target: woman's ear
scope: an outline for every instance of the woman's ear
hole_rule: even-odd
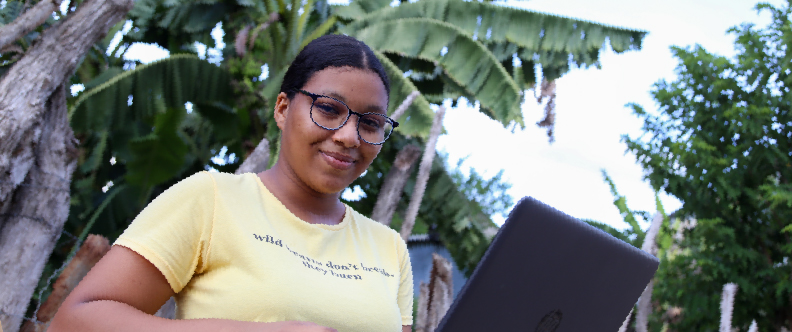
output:
[[[280,92],[277,97],[275,106],[274,111],[274,117],[277,125],[282,132],[284,130],[286,118],[288,114],[288,109],[290,101],[285,92]]]

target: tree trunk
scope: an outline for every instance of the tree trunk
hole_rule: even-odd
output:
[[[88,236],[74,257],[63,270],[53,285],[51,294],[37,312],[35,316],[37,322],[31,321],[24,322],[21,332],[42,332],[46,331],[52,319],[60,306],[70,293],[91,269],[110,249],[110,245],[108,239],[101,236],[92,234]]]
[[[394,120],[398,121],[399,118],[406,112],[409,107],[420,94],[420,92],[416,90],[416,91],[411,92],[400,105],[393,113],[390,117]]]
[[[719,332],[732,332],[732,320],[734,305],[734,301],[738,288],[738,286],[734,283],[728,283],[723,286],[723,288],[720,307],[721,311],[720,327]]]
[[[73,135],[67,119],[66,98],[66,86],[60,86],[46,104],[48,111],[44,112],[40,122],[31,130],[41,132],[33,153],[32,166],[27,173],[23,183],[18,186],[11,199],[3,203],[3,207],[0,211],[0,264],[3,268],[0,273],[0,319],[6,332],[17,332],[45,264],[61,232],[69,211],[69,186],[72,174],[76,166],[77,155]]]
[[[453,301],[453,290],[452,267],[450,262],[436,253],[433,253],[433,259],[429,285],[421,283],[418,303],[416,325],[416,332],[428,332],[435,331],[450,307]]]
[[[258,173],[266,170],[269,162],[270,151],[269,147],[269,143],[265,137],[256,147],[254,150],[245,160],[235,172],[235,174],[254,173]]]
[[[4,179],[0,186],[0,205],[11,200],[11,195],[26,177],[33,164],[33,151],[41,131],[37,126],[46,109],[45,105],[56,89],[67,81],[82,58],[92,45],[106,34],[108,30],[130,10],[135,2],[131,0],[86,0],[72,13],[60,23],[46,30],[20,60],[16,62],[0,80],[0,178]]]
[[[45,22],[60,5],[61,0],[44,0],[39,2],[34,6],[20,15],[11,23],[0,27],[0,50],[13,43],[18,39],[23,37]]]
[[[405,242],[411,234],[426,187],[435,154],[437,140],[442,130],[442,123],[445,112],[445,108],[441,105],[435,115],[429,137],[419,168],[419,172],[417,177],[415,187],[405,217],[400,233]]]
[[[45,264],[68,216],[69,206],[69,188],[77,157],[74,137],[69,125],[66,104],[67,88],[64,84],[72,74],[80,60],[93,44],[105,35],[110,27],[126,15],[135,3],[131,0],[86,0],[67,18],[45,31],[20,60],[15,63],[0,81],[0,267],[0,319],[6,332],[17,332]]]
[[[400,199],[402,191],[410,174],[410,171],[420,155],[420,147],[413,145],[407,145],[398,152],[395,160],[391,168],[386,176],[383,184],[380,189],[376,203],[370,218],[386,225],[390,225],[394,213]]]
[[[651,312],[651,300],[654,282],[653,283],[653,278],[646,287],[638,301],[636,313],[636,332],[648,332],[648,317]],[[663,221],[663,216],[661,213],[657,212],[654,216],[649,228],[646,233],[642,246],[642,250],[651,255],[656,255],[656,238]]]
[[[631,320],[632,314],[634,309],[631,309],[623,323],[619,329],[618,332],[626,332],[628,328],[629,324]]]

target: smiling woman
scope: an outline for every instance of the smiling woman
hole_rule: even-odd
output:
[[[169,188],[146,207],[103,258],[69,296],[51,324],[51,331],[138,331],[411,331],[413,297],[412,272],[406,245],[397,232],[360,214],[338,200],[341,192],[369,167],[397,123],[386,116],[390,84],[381,64],[366,45],[348,36],[324,36],[307,45],[287,71],[275,108],[275,120],[282,133],[279,161],[268,171],[238,175],[200,172]],[[152,315],[171,295],[177,299],[177,320],[162,319]]]

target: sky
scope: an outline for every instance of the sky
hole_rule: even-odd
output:
[[[557,80],[555,143],[549,143],[545,131],[533,124],[543,118],[543,107],[529,97],[522,108],[526,126],[523,130],[510,131],[471,107],[464,105],[447,110],[443,125],[447,133],[439,138],[438,149],[448,154],[451,166],[464,157],[463,169],[472,168],[490,177],[503,169],[505,181],[513,185],[508,193],[515,199],[531,196],[574,217],[599,221],[620,229],[628,227],[613,204],[613,197],[601,174],[604,169],[613,180],[620,194],[626,196],[628,205],[633,210],[656,211],[655,192],[643,178],[643,171],[621,141],[621,136],[626,134],[634,138],[642,134],[641,122],[625,104],[635,102],[651,112],[658,109],[651,96],[652,85],[662,79],[674,80],[677,61],[670,52],[670,46],[688,47],[698,43],[710,52],[727,56],[734,56],[733,36],[725,33],[730,27],[751,21],[762,27],[771,19],[766,12],[759,14],[754,10],[755,2],[742,0],[600,0],[533,0],[497,2],[500,4],[617,26],[648,31],[641,50],[617,54],[607,49],[601,55],[601,68],[575,69]],[[168,56],[165,50],[136,44],[127,53],[127,58],[148,62]],[[682,202],[661,192],[661,201],[667,213],[681,208]],[[503,224],[504,216],[492,216],[496,223]],[[771,4],[782,5],[785,1],[771,0]]]
[[[649,1],[645,0],[533,0],[529,1],[508,1],[506,5],[592,21],[609,25],[649,31],[640,50],[617,54],[609,50],[601,54],[601,69],[576,69],[557,80],[555,143],[549,144],[545,131],[533,124],[543,118],[543,108],[529,98],[523,106],[526,129],[512,133],[471,107],[459,107],[448,111],[444,123],[447,134],[439,139],[438,147],[449,154],[451,162],[467,156],[464,165],[491,176],[503,168],[505,180],[513,185],[509,193],[516,200],[525,196],[531,196],[575,217],[596,220],[620,229],[627,227],[613,202],[609,187],[604,181],[601,170],[606,170],[632,210],[656,211],[655,192],[643,177],[644,173],[633,154],[625,153],[626,147],[620,137],[625,134],[633,138],[640,136],[642,123],[625,104],[635,102],[651,112],[658,108],[651,96],[652,85],[662,79],[674,80],[677,61],[669,50],[671,45],[686,47],[698,44],[710,52],[730,57],[734,55],[733,36],[725,32],[731,27],[746,22],[754,22],[761,27],[770,22],[768,13],[756,14],[753,1],[696,0]],[[661,192],[661,201],[667,213],[681,208],[682,202]],[[783,1],[769,1],[775,5],[781,5]],[[504,218],[495,216],[496,223]]]

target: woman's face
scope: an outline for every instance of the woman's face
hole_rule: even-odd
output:
[[[285,93],[280,93],[275,109],[275,119],[282,133],[280,160],[301,182],[320,193],[337,193],[343,190],[366,170],[381,149],[381,145],[373,145],[361,140],[357,132],[358,116],[352,115],[344,126],[336,130],[328,130],[315,125],[310,116],[312,99],[304,94],[298,93],[289,101]],[[308,92],[333,97],[342,101],[354,111],[360,113],[375,112],[386,114],[388,98],[384,85],[378,75],[370,71],[349,67],[331,67],[315,73],[302,89]]]

